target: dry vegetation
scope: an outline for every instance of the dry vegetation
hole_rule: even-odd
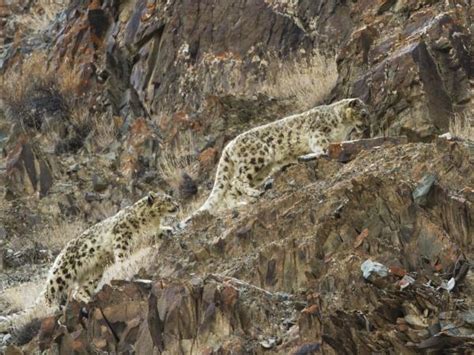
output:
[[[338,76],[335,58],[328,58],[316,51],[310,58],[306,59],[293,60],[284,63],[278,60],[271,61],[277,63],[268,68],[271,74],[263,84],[261,88],[262,92],[270,96],[286,99],[294,99],[301,111],[306,110],[319,104],[327,97],[336,84]]]
[[[199,180],[200,164],[197,155],[198,150],[196,144],[196,138],[192,132],[186,131],[177,136],[172,143],[167,145],[166,149],[162,150],[158,163],[158,171],[160,176],[173,191],[174,195],[182,199],[182,205],[177,216],[179,221],[187,217],[201,205],[207,196],[206,195],[200,196],[196,193],[188,193],[183,191],[193,187],[188,186],[188,182],[184,178],[185,174],[194,181]]]
[[[66,102],[60,92],[60,88],[59,84],[52,73],[45,68],[46,54],[39,52],[29,56],[16,68],[12,68],[1,76],[1,80],[0,97],[6,109],[7,117],[13,121],[19,121],[24,128],[35,128],[39,129],[41,125],[41,115],[47,113],[63,111],[67,110]]]
[[[162,179],[175,191],[179,191],[183,173],[187,173],[190,177],[195,177],[197,173],[197,157],[195,139],[194,135],[188,131],[178,135],[161,153],[158,163],[158,171]]]
[[[454,119],[450,122],[450,126],[449,130],[452,136],[460,138],[465,140],[474,141],[474,115],[467,112],[459,113],[454,114]]]
[[[1,81],[0,96],[7,111],[7,116],[12,120],[19,120],[26,129],[28,127],[40,129],[43,114],[66,113],[69,109],[70,104],[75,98],[74,83],[79,81],[77,76],[70,73],[64,68],[57,72],[48,68],[47,63],[48,63],[46,54],[42,52],[36,52],[25,58],[23,62],[16,67],[9,70],[1,76]]]
[[[80,95],[82,83],[79,72],[65,64],[58,69],[49,68],[46,54],[42,52],[37,52],[27,57],[17,68],[12,68],[1,76],[0,97],[6,110],[6,116],[10,121],[19,123],[24,130],[35,130],[43,133],[58,147],[58,152],[75,151],[81,147],[86,136],[90,135],[98,147],[105,147],[113,141],[118,133],[112,118],[107,113],[99,114],[90,112],[86,97]]]
[[[51,262],[57,253],[64,247],[67,242],[76,237],[87,228],[87,224],[81,220],[73,220],[71,221],[63,220],[52,221],[44,228],[39,231],[26,235],[14,235],[9,239],[8,246],[14,250],[27,250],[27,256],[33,260],[41,253],[41,250],[47,250],[52,252],[46,255]],[[42,254],[42,263],[44,260],[44,254]]]
[[[33,4],[28,12],[23,14],[18,17],[17,21],[20,26],[28,30],[36,32],[40,32],[46,29],[56,17],[58,13],[64,10],[68,4],[68,0],[35,0]]]
[[[80,127],[84,127],[84,129],[91,133],[93,139],[96,146],[102,148],[106,148],[116,139],[119,129],[112,117],[111,117],[106,113],[99,114],[97,113],[91,114],[87,106],[83,105],[81,106],[77,106],[70,114],[71,120]]]
[[[80,220],[73,221],[57,221],[51,224],[34,239],[47,247],[51,250],[59,250],[63,248],[67,242],[81,234],[87,227],[87,225],[84,221]]]
[[[44,284],[44,280],[40,280],[32,282],[27,282],[20,285],[9,288],[0,293],[0,304],[6,304],[9,311],[16,311],[24,309],[33,304],[40,293]],[[26,293],[25,290],[29,290]]]

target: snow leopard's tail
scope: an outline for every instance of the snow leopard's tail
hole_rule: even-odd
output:
[[[178,224],[179,228],[183,229],[194,216],[204,211],[208,211],[213,215],[218,208],[219,203],[225,203],[224,197],[231,187],[230,177],[232,176],[234,169],[234,164],[232,160],[230,152],[233,149],[234,141],[231,141],[224,149],[219,161],[213,187],[211,192],[207,199],[202,206],[185,219]]]
[[[23,310],[8,316],[0,316],[0,333],[10,332],[20,328],[26,325],[33,320],[39,318],[43,318],[54,313],[57,307],[52,306],[46,301],[45,292],[43,291],[32,305]]]
[[[234,141],[232,141],[224,148],[223,152],[219,161],[215,178],[213,187],[211,192],[207,199],[204,203],[196,212],[197,213],[204,211],[208,211],[212,214],[220,207],[218,203],[226,203],[224,198],[226,194],[231,188],[231,177],[233,176],[234,168],[234,164],[231,156]]]

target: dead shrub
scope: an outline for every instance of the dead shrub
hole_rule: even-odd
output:
[[[33,304],[43,289],[44,284],[44,280],[36,280],[38,281],[27,282],[20,285],[15,286],[8,288],[4,290],[0,293],[0,303],[6,304],[8,305],[4,311],[16,311],[24,309]],[[25,292],[26,289],[29,292]]]
[[[5,108],[6,116],[11,122],[18,123],[23,130],[35,134],[39,131],[53,143],[55,153],[60,154],[69,152],[74,153],[81,149],[87,136],[91,136],[98,147],[106,147],[116,138],[117,130],[111,119],[106,113],[100,114],[91,111],[87,102],[87,97],[79,95],[81,79],[77,71],[65,64],[54,70],[48,67],[46,53],[38,52],[29,56],[16,68],[11,68],[2,77],[2,86],[0,90],[0,97]]]
[[[62,92],[58,81],[54,74],[46,68],[46,54],[39,52],[28,56],[18,68],[12,68],[2,76],[2,86],[0,89],[0,95],[6,110],[6,115],[12,122],[17,122],[25,129],[31,129],[40,130],[43,124],[44,117],[58,117],[58,119],[64,119],[67,115],[69,109],[67,101]]]
[[[338,76],[335,58],[330,58],[323,55],[318,52],[314,52],[309,58],[294,59],[287,62],[282,62],[281,59],[274,59],[269,68],[269,75],[266,80],[262,85],[260,91],[266,95],[282,99],[293,99],[298,106],[303,111],[322,103],[329,94],[336,84]]]
[[[36,32],[40,32],[46,30],[50,24],[54,21],[57,15],[62,11],[66,9],[68,2],[67,0],[38,0],[33,2],[28,11],[18,16],[17,23],[25,30]]]
[[[47,115],[64,117],[67,116],[71,106],[77,99],[73,82],[79,83],[79,78],[73,71],[63,67],[56,71],[49,68],[46,54],[43,52],[36,52],[26,57],[23,61],[15,67],[9,68],[9,70],[1,76],[2,86],[0,89],[0,96],[7,111],[7,115],[13,121],[20,121],[25,128],[35,128],[39,130],[43,122],[43,117]]]
[[[199,165],[197,159],[197,152],[194,135],[188,131],[187,132],[179,134],[171,143],[167,145],[165,150],[162,151],[158,162],[158,171],[161,177],[174,191],[179,193],[192,188],[189,179],[194,180],[198,174],[197,170]]]
[[[41,231],[36,239],[36,241],[47,247],[48,249],[58,251],[62,249],[69,241],[77,237],[87,228],[87,224],[81,220],[63,220],[52,222],[48,227]]]
[[[106,148],[116,139],[119,127],[117,125],[113,117],[107,113],[92,113],[86,106],[82,105],[71,112],[71,120],[84,131],[84,135],[88,135],[93,141],[96,146],[100,148]]]

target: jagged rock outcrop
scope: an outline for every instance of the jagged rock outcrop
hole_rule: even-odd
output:
[[[164,140],[165,147],[184,131],[196,135],[197,150],[202,151],[213,146],[219,152],[226,140],[248,127],[300,110],[292,102],[272,101],[259,93],[267,77],[282,69],[280,65],[298,58],[309,58],[315,48],[330,57],[336,54],[339,76],[338,83],[329,100],[355,96],[363,98],[374,111],[372,134],[407,135],[410,141],[431,141],[437,134],[446,132],[455,112],[473,110],[472,92],[473,68],[471,21],[473,12],[465,2],[428,1],[412,3],[404,1],[356,2],[271,1],[257,0],[243,2],[227,1],[118,1],[82,0],[71,3],[48,29],[49,67],[56,69],[71,67],[78,71],[79,82],[78,91],[94,112],[103,111],[110,113],[103,120],[121,119],[111,123],[124,135],[130,130],[135,119],[147,119]],[[130,165],[129,170],[156,169],[156,164],[139,163],[141,155],[137,151],[118,157],[120,165]],[[9,43],[12,61],[22,55],[20,49],[27,45],[28,31],[15,42]],[[156,145],[144,159],[148,161],[161,153]],[[124,151],[130,150],[125,140],[121,144]],[[17,12],[21,7],[9,6]]]
[[[147,269],[154,281],[116,282],[103,288],[86,307],[88,316],[80,311],[80,305],[72,304],[65,313],[65,328],[51,329],[53,323],[44,320],[39,336],[42,349],[57,349],[63,352],[125,351],[133,349],[139,353],[314,353],[318,351],[334,353],[380,352],[389,349],[404,353],[415,353],[425,350],[455,349],[462,352],[472,346],[472,272],[469,265],[472,254],[474,203],[471,186],[474,182],[472,154],[464,143],[441,140],[433,144],[416,144],[388,145],[363,151],[347,164],[325,159],[294,165],[276,176],[273,189],[268,190],[260,202],[216,219],[205,215],[195,219],[182,234],[163,240]],[[378,269],[366,265],[380,265]],[[35,349],[35,339],[30,345]]]
[[[317,3],[305,1],[290,5],[277,1],[254,0],[250,2],[176,1],[172,2],[158,1],[117,4],[113,2],[105,3],[97,10],[97,2],[84,1],[75,7],[76,18],[71,20],[72,25],[54,42],[62,55],[72,58],[82,65],[98,66],[95,56],[103,59],[101,66],[90,71],[94,78],[106,73],[109,78],[108,96],[116,110],[128,110],[142,106],[135,114],[161,114],[182,109],[192,116],[203,107],[208,97],[229,95],[250,96],[258,91],[257,82],[262,81],[270,68],[268,62],[294,57],[301,49],[308,54],[313,46],[336,51],[340,78],[335,93],[338,97],[362,97],[376,110],[377,118],[375,123],[377,132],[404,133],[412,139],[432,139],[435,134],[447,130],[452,112],[461,110],[471,103],[471,83],[473,75],[472,36],[467,25],[472,15],[467,4],[438,2],[339,2]],[[90,51],[80,50],[82,46],[93,45],[95,40],[100,43]],[[104,17],[94,22],[90,19],[92,11]],[[75,33],[76,26],[87,34]]]

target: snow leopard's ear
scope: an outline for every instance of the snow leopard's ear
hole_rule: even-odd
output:
[[[155,197],[153,192],[149,192],[147,198],[147,202],[149,206],[152,206],[155,200]]]
[[[350,101],[348,106],[351,108],[357,108],[361,103],[360,99],[356,98],[357,99],[353,99]]]
[[[358,98],[354,98],[356,99],[352,99],[349,103],[349,107],[354,109],[361,108],[365,106],[364,102],[360,99]]]

